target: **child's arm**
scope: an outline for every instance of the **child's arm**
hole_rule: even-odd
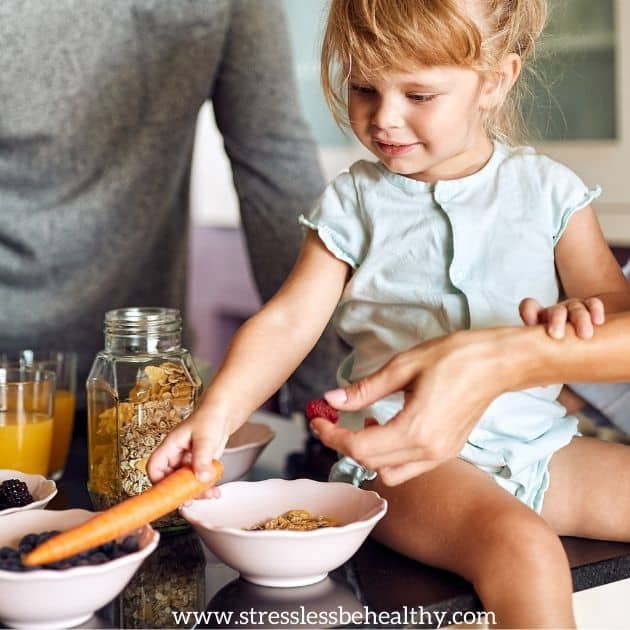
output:
[[[203,473],[209,470],[211,460],[220,456],[231,433],[241,426],[254,411],[282,385],[312,348],[324,330],[341,296],[348,274],[348,265],[333,256],[325,247],[315,232],[308,232],[299,257],[290,275],[273,298],[242,326],[232,340],[226,357],[218,373],[202,397],[195,412],[171,432],[154,452],[146,469],[153,483],[190,459],[195,471],[203,481]]]
[[[605,320],[605,314],[630,310],[630,286],[606,243],[592,206],[588,206],[572,216],[555,249],[556,266],[567,299],[545,308],[532,298],[521,301],[520,314],[526,325],[545,323],[548,334],[554,338],[563,339],[567,320],[574,325],[578,338],[592,338],[594,325],[601,325]]]

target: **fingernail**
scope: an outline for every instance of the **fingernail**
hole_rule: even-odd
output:
[[[327,401],[333,405],[339,405],[344,404],[347,400],[347,395],[345,390],[341,388],[333,390],[324,393],[324,395]]]
[[[212,477],[211,473],[208,471],[200,471],[196,473],[196,476],[199,481],[203,483],[210,481]]]
[[[315,437],[319,437],[319,434],[317,430],[313,427],[312,422],[309,426],[311,432]]]

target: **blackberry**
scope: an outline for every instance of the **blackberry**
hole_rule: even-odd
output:
[[[19,558],[19,552],[11,547],[5,546],[0,549],[0,562],[5,561],[11,559]]]
[[[90,565],[102,564],[107,562],[111,559],[105,554],[97,551],[88,557],[88,561]]]
[[[99,551],[111,557],[114,551],[115,551],[116,545],[115,541],[109,541],[99,546],[98,551]]]
[[[18,546],[18,550],[21,554],[25,554],[31,552],[38,544],[38,538],[37,534],[26,534],[20,541]]]
[[[120,544],[120,549],[126,553],[132,553],[138,551],[139,547],[139,543],[137,537],[133,535],[129,535],[124,538]]]
[[[29,533],[23,536],[18,545],[17,549],[5,546],[0,548],[0,570],[5,570],[17,572],[23,572],[41,569],[54,570],[64,570],[72,567],[100,565],[138,550],[139,544],[137,536],[131,535],[127,536],[120,542],[112,541],[100,546],[74,555],[68,559],[35,567],[26,567],[22,564],[21,556],[31,551],[34,547],[60,532],[57,531],[47,531],[39,533]]]
[[[35,544],[39,545],[45,542],[51,538],[61,533],[60,531],[56,530],[52,530],[50,531],[46,531],[36,535],[37,539],[37,543]]]
[[[28,489],[28,486],[23,481],[16,479],[9,479],[4,481],[0,485],[0,505],[4,506],[4,509],[15,507],[22,507],[33,502],[33,498]]]

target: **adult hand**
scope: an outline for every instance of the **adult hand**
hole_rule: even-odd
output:
[[[344,389],[331,391],[325,396],[333,406],[341,410],[359,410],[385,396],[397,391],[405,392],[405,407],[384,426],[368,426],[356,434],[322,419],[314,419],[311,424],[326,445],[354,458],[367,467],[378,471],[385,484],[396,485],[438,465],[443,460],[457,456],[475,424],[491,402],[502,392],[566,382],[627,382],[630,378],[630,312],[610,314],[604,324],[596,326],[593,337],[587,343],[577,335],[572,323],[568,323],[565,337],[561,341],[550,337],[543,326],[509,327],[460,332],[419,345],[397,356],[376,373]]]
[[[377,372],[345,388],[328,392],[324,395],[330,404],[342,411],[357,411],[396,391],[404,391],[405,407],[385,425],[375,426],[368,424],[362,431],[354,432],[320,418],[312,420],[311,425],[325,445],[351,457],[370,469],[376,470],[385,485],[397,485],[433,468],[445,460],[457,456],[477,421],[491,402],[511,385],[509,364],[504,365],[501,345],[502,329],[486,330],[460,332],[424,343],[396,356]]]

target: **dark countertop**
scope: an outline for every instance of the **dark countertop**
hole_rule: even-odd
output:
[[[433,627],[450,622],[452,613],[481,610],[479,601],[470,584],[455,575],[414,562],[370,540],[366,541],[354,557],[320,583],[305,587],[284,589],[257,586],[238,579],[238,574],[205,551],[195,534],[190,533],[163,536],[157,551],[148,558],[122,594],[84,626],[138,628],[161,627],[301,627]],[[254,419],[269,424],[277,434],[247,478],[254,480],[270,477],[301,477],[324,478],[333,458],[319,443],[307,437],[303,425],[261,411]],[[630,577],[630,544],[564,538],[563,543],[572,568],[574,590],[581,590]],[[74,437],[70,462],[50,508],[91,507],[85,487],[87,464],[85,436],[78,433]],[[171,611],[195,611],[206,615],[205,620],[190,616],[187,622],[176,623]],[[240,615],[273,615],[277,617],[259,617],[249,625]],[[315,623],[301,625],[306,619]]]

